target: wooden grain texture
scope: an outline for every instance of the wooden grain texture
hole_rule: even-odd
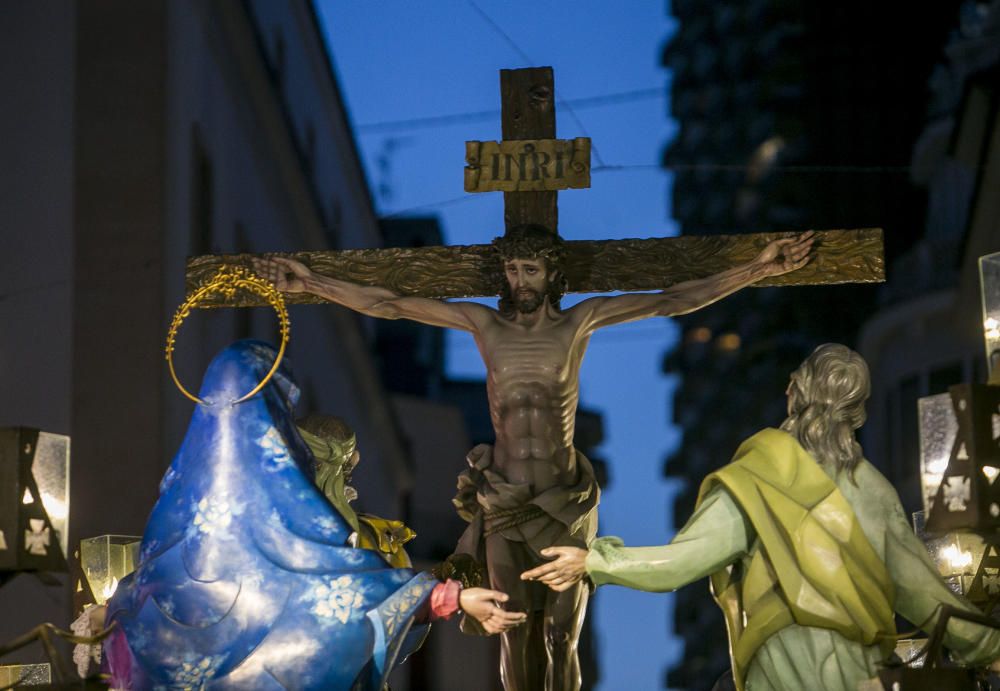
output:
[[[773,239],[795,236],[797,233],[775,233],[567,242],[566,271],[570,292],[588,293],[661,290],[684,280],[702,278],[752,260]],[[500,262],[491,245],[425,247],[303,252],[271,255],[298,259],[320,274],[365,285],[385,287],[399,294],[436,298],[488,297],[497,295],[503,277]],[[799,271],[758,282],[755,287],[884,282],[882,229],[858,229],[817,231],[812,261]],[[251,267],[251,254],[234,255],[208,255],[189,259],[185,286],[189,294],[214,274],[222,263]],[[203,306],[261,306],[267,303],[249,293],[238,293],[230,302],[217,297]],[[292,304],[324,302],[318,297],[301,294],[286,294],[286,300]]]
[[[551,66],[500,71],[502,138],[506,140],[554,139],[556,130],[554,96],[554,80]],[[534,191],[530,192],[504,192],[504,216],[505,228],[528,223],[541,225],[557,233],[558,227],[557,191]]]

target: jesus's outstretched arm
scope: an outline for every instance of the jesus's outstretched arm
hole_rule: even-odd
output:
[[[254,259],[254,268],[257,273],[271,281],[279,291],[287,293],[309,293],[369,316],[386,319],[407,319],[431,325],[476,332],[484,320],[490,316],[489,308],[473,302],[453,302],[419,297],[403,296],[380,286],[366,286],[317,274],[300,262],[288,258],[274,257],[269,259]]]
[[[813,242],[813,233],[809,232],[794,238],[779,239],[771,242],[752,262],[726,270],[705,278],[691,280],[676,284],[659,293],[630,294],[615,296],[591,298],[580,303],[571,310],[584,322],[584,330],[588,333],[606,326],[658,316],[677,316],[697,310],[762,279],[795,271],[808,263]]]

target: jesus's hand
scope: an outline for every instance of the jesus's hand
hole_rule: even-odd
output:
[[[797,270],[806,264],[811,258],[811,250],[815,239],[813,231],[809,231],[796,237],[776,240],[771,242],[753,262],[763,267],[764,276],[777,276]]]
[[[312,271],[302,263],[291,259],[279,257],[274,257],[266,259],[254,258],[253,263],[254,270],[257,274],[271,282],[279,292],[288,293],[297,293],[306,291],[305,280],[313,275]]]
[[[548,548],[541,550],[540,554],[553,560],[534,569],[521,573],[521,580],[537,580],[559,592],[566,590],[579,581],[586,575],[585,563],[588,551],[577,547],[562,546]]]

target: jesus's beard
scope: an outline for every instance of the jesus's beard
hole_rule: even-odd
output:
[[[542,305],[544,299],[542,294],[534,289],[527,288],[523,288],[515,292],[513,296],[515,306],[518,312],[524,314],[529,314],[538,310]]]

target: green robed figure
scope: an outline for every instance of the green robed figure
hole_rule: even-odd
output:
[[[597,585],[616,584],[647,591],[671,591],[707,575],[727,623],[733,675],[737,689],[749,691],[814,689],[854,691],[860,681],[874,678],[895,647],[895,613],[931,629],[941,604],[972,612],[979,611],[945,586],[925,547],[911,529],[892,484],[864,458],[854,432],[865,422],[870,385],[867,365],[859,355],[842,345],[819,346],[791,377],[788,389],[788,416],[779,429],[765,429],[742,443],[730,464],[704,478],[695,512],[669,545],[629,548],[617,537],[598,538],[586,549],[558,546],[542,552],[554,560],[521,575],[560,591],[587,576]],[[1000,632],[973,623],[950,619],[944,643],[962,664],[981,665],[1000,657]]]

